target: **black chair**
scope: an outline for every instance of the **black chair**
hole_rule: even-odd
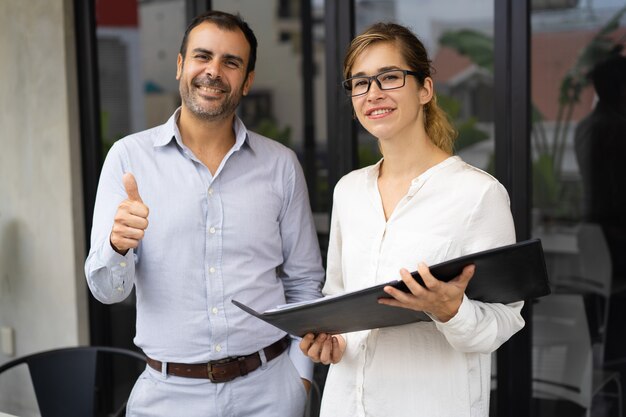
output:
[[[592,407],[594,398],[601,395],[616,398],[618,415],[622,417],[623,400],[620,372],[604,369],[593,362],[592,344],[588,327],[583,295],[578,294],[553,294],[535,301],[533,307],[533,398],[550,401],[566,401],[576,404],[583,409],[586,416],[591,416]],[[613,382],[614,392],[607,392],[606,388]],[[538,411],[535,415],[541,415]]]
[[[143,354],[126,349],[110,347],[89,346],[62,348],[27,355],[11,361],[0,366],[0,374],[19,365],[27,364],[40,412],[42,417],[57,417],[124,416],[127,398],[134,381],[145,368],[147,362]],[[124,385],[118,382],[120,374],[126,379]],[[115,397],[121,397],[117,404],[113,404]],[[122,388],[127,392],[118,392]]]

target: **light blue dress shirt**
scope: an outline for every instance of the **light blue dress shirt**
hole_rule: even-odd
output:
[[[233,298],[261,311],[288,302],[295,302],[319,297],[324,274],[305,182],[300,165],[294,152],[274,141],[249,131],[237,117],[234,122],[236,141],[213,176],[183,143],[177,125],[180,108],[164,125],[129,136],[116,142],[107,155],[100,178],[95,206],[90,252],[85,265],[88,286],[96,299],[107,304],[123,301],[136,287],[137,315],[135,344],[151,357],[164,362],[196,363],[253,353],[283,337],[283,332],[247,314],[231,303]],[[112,250],[109,239],[114,217],[120,202],[127,198],[121,176],[128,171],[135,176],[142,199],[149,208],[149,225],[139,247],[123,256]],[[294,339],[289,353],[301,377],[311,379],[312,363],[296,348]]]

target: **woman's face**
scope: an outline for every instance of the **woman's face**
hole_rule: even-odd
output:
[[[410,134],[419,122],[423,124],[420,108],[432,98],[432,82],[429,77],[425,81],[424,89],[420,86],[417,77],[410,75],[406,75],[405,86],[391,90],[381,90],[376,82],[372,80],[368,93],[353,97],[352,102],[356,114],[361,124],[374,136],[380,140],[391,138],[405,133]],[[373,76],[387,70],[393,69],[410,70],[395,42],[379,42],[368,47],[357,57],[351,70],[352,77],[357,76]]]

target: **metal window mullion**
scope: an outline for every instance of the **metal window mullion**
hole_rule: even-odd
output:
[[[212,0],[186,0],[185,4],[186,12],[187,24],[196,16],[204,12],[212,9]]]
[[[526,0],[504,0],[495,2],[494,25],[494,76],[495,90],[496,176],[508,190],[511,198],[511,208],[515,221],[517,240],[524,240],[530,236],[530,227],[529,223],[531,198],[530,187],[530,40],[530,2]],[[526,417],[531,415],[532,387],[532,373],[531,304],[528,299],[522,313],[527,325],[499,349],[497,355],[497,409],[495,414],[501,417]]]
[[[354,0],[325,0],[326,87],[327,95],[327,135],[329,178],[329,186],[331,190],[342,176],[356,168],[357,164],[357,146],[356,127],[352,115],[351,103],[341,89],[343,58],[350,42],[354,35]]]

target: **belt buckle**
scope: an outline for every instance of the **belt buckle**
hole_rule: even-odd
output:
[[[216,383],[221,383],[228,382],[240,376],[244,376],[249,373],[245,362],[246,357],[243,356],[234,358],[232,357],[215,361],[211,361],[207,363],[207,367],[208,377],[211,382]],[[228,377],[223,376],[226,372],[215,371],[214,367],[219,370],[220,366],[218,365],[226,366],[234,363],[238,364],[239,373],[240,374]]]
[[[212,383],[216,383],[220,381],[217,381],[213,373],[213,363],[209,362],[207,364],[208,377],[209,379]]]
[[[211,382],[215,383],[219,383],[228,382],[234,378],[228,378],[224,377],[225,372],[223,371],[220,372],[219,367],[215,367],[215,365],[223,365],[227,363],[221,362],[223,363],[217,362],[209,362],[207,365],[208,377]]]
[[[219,360],[207,362],[208,377],[211,382],[216,383],[221,383],[228,382],[236,378],[238,375],[228,377],[224,375],[228,372],[226,372],[222,369],[227,366],[234,362],[237,362],[237,358],[232,358],[230,357]]]

